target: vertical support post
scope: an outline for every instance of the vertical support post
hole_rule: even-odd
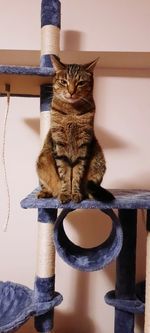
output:
[[[54,223],[56,219],[57,215],[57,209],[42,209],[44,208],[38,210],[38,228],[37,251],[37,268],[35,284],[35,294],[36,298],[40,301],[46,301],[52,299],[54,295],[55,287],[55,250],[53,240]],[[41,113],[40,120],[40,128],[41,146],[43,143],[50,126],[50,112],[52,97],[52,85],[41,85],[40,106]],[[35,327],[38,332],[52,332],[53,326],[54,310],[53,310],[41,316],[35,317]]]
[[[60,1],[58,0],[42,0],[41,5],[41,63],[41,67],[52,67],[50,56],[52,54],[59,56],[60,46],[60,8],[61,10]]]
[[[136,245],[137,223],[137,211],[133,209],[133,210],[120,209],[119,212],[119,216],[122,227],[123,233],[123,246],[116,263],[116,298],[119,299],[131,300],[135,299],[135,282],[136,260]],[[134,314],[127,312],[121,310],[115,309],[115,333],[134,333]]]
[[[37,262],[37,275],[35,281],[35,296],[41,301],[46,301],[52,299],[54,295],[55,283],[55,250],[53,240],[53,234],[54,224],[57,214],[57,209],[39,209],[38,214],[38,239],[37,241],[38,245]],[[41,58],[40,67],[52,67],[50,56],[52,54],[59,55],[60,14],[60,0],[42,0],[41,3]],[[43,145],[44,140],[50,127],[50,113],[52,97],[52,82],[48,85],[41,85],[40,106],[41,111],[40,122],[40,127],[41,145]],[[51,310],[50,312],[35,318],[35,327],[38,332],[44,332],[48,333],[53,331],[53,324],[54,310]]]
[[[147,241],[146,258],[146,284],[145,301],[145,320],[144,329],[144,333],[150,333],[150,210],[148,210],[147,213]]]
[[[59,55],[60,47],[60,12],[61,8],[59,0],[42,0],[41,3],[41,54],[40,67],[52,67],[50,56],[52,54]],[[40,105],[41,107],[40,126],[41,146],[43,143],[47,133],[50,126],[50,112],[52,97],[52,83],[48,84],[50,85],[45,85],[41,86],[41,101]]]
[[[38,214],[38,233],[37,246],[37,266],[35,284],[35,298],[40,302],[44,302],[52,300],[54,298],[55,284],[55,250],[53,241],[53,237],[54,223],[56,219],[57,215],[57,209],[39,209]],[[35,327],[38,332],[52,332],[53,326],[54,308],[52,310],[42,315],[35,317]]]

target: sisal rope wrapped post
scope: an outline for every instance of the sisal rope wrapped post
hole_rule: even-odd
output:
[[[145,320],[144,333],[150,333],[150,210],[148,210],[147,213],[147,239],[146,262],[146,284],[145,301]]]
[[[55,251],[53,239],[54,222],[55,222],[57,215],[57,209],[38,209],[38,224],[37,255],[37,267],[35,283],[35,296],[37,299],[45,301],[55,298]],[[40,67],[52,67],[50,58],[50,54],[59,55],[59,44],[60,22],[60,1],[56,0],[42,0],[41,5],[41,60]],[[40,130],[41,144],[42,146],[50,125],[50,113],[52,97],[52,83],[41,86],[40,105]],[[54,309],[45,314],[35,318],[35,327],[38,332],[44,332],[49,333],[53,331],[53,325]]]

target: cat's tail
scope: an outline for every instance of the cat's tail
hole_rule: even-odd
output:
[[[115,198],[111,192],[102,187],[98,185],[93,181],[88,181],[87,184],[87,189],[88,193],[90,193],[94,199],[95,199],[102,202],[112,202]]]

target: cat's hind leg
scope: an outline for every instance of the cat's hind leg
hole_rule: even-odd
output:
[[[40,184],[41,189],[37,194],[37,198],[51,198],[52,196],[52,192],[47,190],[42,183],[41,186]]]
[[[42,187],[40,192],[37,194],[38,198],[54,197],[58,197],[60,190],[60,179],[57,173],[55,162],[51,153],[50,149],[43,149],[38,159],[37,164],[37,175],[38,173],[40,183]]]
[[[86,176],[86,182],[88,181],[92,181],[100,185],[102,181],[104,174],[106,170],[106,165],[104,155],[101,147],[96,139],[96,137],[93,141],[92,150],[91,157],[90,155]]]
[[[106,166],[103,152],[101,147],[98,143],[96,139],[94,141],[94,145],[92,151],[91,157],[88,168],[86,177],[85,186],[87,195],[89,198],[93,198],[99,201],[106,202],[110,202],[114,200],[114,198],[113,194],[104,188],[100,185],[103,179],[104,174],[106,170]]]

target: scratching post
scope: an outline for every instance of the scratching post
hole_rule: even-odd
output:
[[[59,56],[60,45],[59,41],[60,31],[60,1],[58,0],[42,0],[41,7],[41,67],[52,67],[51,62],[49,55],[52,54]]]
[[[38,209],[38,219],[37,260],[37,268],[35,284],[35,293],[37,298],[42,298],[45,302],[47,298],[53,300],[55,287],[55,250],[53,240],[53,234],[54,224],[57,214],[57,209]],[[42,0],[41,7],[41,58],[40,67],[52,67],[50,56],[52,54],[59,55],[59,46],[60,24],[60,2],[57,0]],[[41,85],[40,104],[40,130],[41,144],[42,146],[50,126],[50,113],[52,97],[52,83],[48,85]],[[35,328],[40,332],[52,332],[53,326],[53,316],[54,312],[53,309],[51,311],[35,318]]]
[[[60,1],[56,0],[42,0],[41,5],[41,54],[40,67],[43,68],[48,68],[46,67],[52,68],[52,64],[51,62],[50,55],[53,54],[58,56],[60,47]],[[40,96],[41,100],[40,115],[40,130],[41,144],[42,146],[50,125],[50,112],[52,96],[52,82],[48,85],[41,85],[41,92]]]

